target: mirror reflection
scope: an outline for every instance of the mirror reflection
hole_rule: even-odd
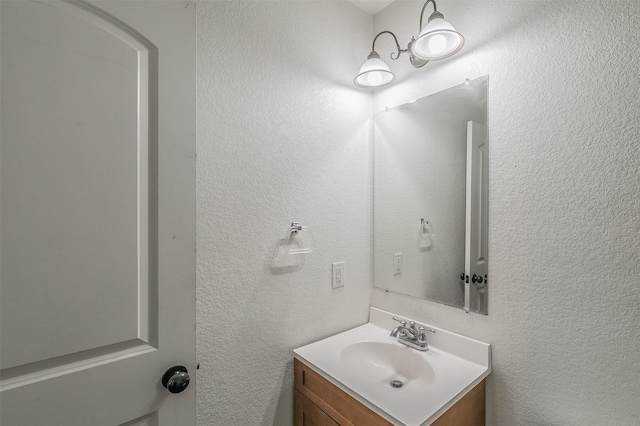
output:
[[[434,301],[480,313],[487,313],[488,278],[487,269],[488,153],[487,122],[487,89],[488,77],[485,76],[403,105],[376,114],[374,118],[374,169],[373,210],[374,286],[385,290]]]

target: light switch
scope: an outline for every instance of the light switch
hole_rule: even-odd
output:
[[[396,275],[401,275],[402,273],[402,253],[395,253],[393,256],[393,270],[394,270],[393,274]]]
[[[344,261],[340,262],[332,262],[332,288],[337,288],[344,287]]]

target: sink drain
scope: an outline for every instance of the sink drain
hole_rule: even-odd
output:
[[[403,384],[401,381],[397,380],[393,380],[390,382],[390,386],[394,388],[400,388],[404,385]]]

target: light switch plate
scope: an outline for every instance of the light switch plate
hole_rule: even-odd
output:
[[[401,275],[402,273],[402,258],[403,254],[401,253],[395,253],[393,256],[393,274],[396,275]]]
[[[332,262],[332,288],[337,288],[344,287],[344,261],[340,262]]]

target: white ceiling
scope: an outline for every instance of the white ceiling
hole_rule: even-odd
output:
[[[394,1],[395,0],[348,0],[369,14],[374,15]]]

